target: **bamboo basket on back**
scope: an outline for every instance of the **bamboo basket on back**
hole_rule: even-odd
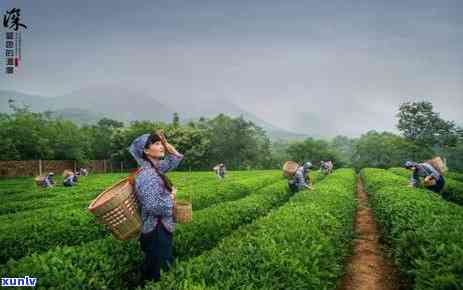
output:
[[[131,182],[129,176],[113,185],[95,198],[87,209],[96,216],[98,222],[107,226],[115,238],[122,240],[128,240],[137,237],[141,230],[142,222],[134,190],[133,183]]]
[[[443,175],[446,173],[447,169],[445,162],[441,157],[437,156],[431,159],[424,162],[430,165],[435,169],[442,175]],[[436,180],[435,179],[426,177],[424,180],[424,185],[427,187],[433,186],[436,184]]]
[[[63,177],[66,178],[69,176],[74,174],[72,170],[68,169],[65,169],[62,174]]]
[[[447,168],[445,163],[441,157],[437,156],[429,160],[425,161],[425,163],[427,163],[431,165],[433,167],[442,175],[447,171]]]
[[[34,179],[37,186],[42,186],[43,183],[46,177],[44,176],[36,176]]]
[[[296,172],[298,167],[299,167],[298,163],[297,163],[293,161],[286,161],[283,166],[283,171],[284,176],[293,176]]]

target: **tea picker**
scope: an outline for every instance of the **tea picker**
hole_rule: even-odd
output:
[[[433,159],[426,161],[422,163],[418,163],[411,161],[407,161],[404,163],[404,167],[412,172],[410,182],[410,186],[414,187],[418,187],[420,184],[420,178],[424,178],[423,184],[426,188],[435,192],[440,193],[443,188],[445,184],[445,180],[443,175],[446,171],[445,164],[440,157],[434,157]]]
[[[88,176],[88,170],[86,168],[82,167],[81,167],[79,171],[80,175],[83,176]]]
[[[52,172],[48,172],[50,173],[46,176],[39,176],[35,178],[36,184],[39,186],[46,188],[52,188],[55,183],[53,179],[54,173]]]
[[[226,168],[224,164],[222,163],[220,163],[213,167],[213,169],[216,173],[219,179],[224,179],[226,172]]]
[[[288,185],[292,193],[293,192],[294,193],[305,188],[310,189],[312,189],[312,187],[308,182],[307,184],[306,179],[304,175],[304,167],[300,166],[299,165],[299,164],[293,161],[287,161],[283,166],[283,174],[287,179],[288,177]]]
[[[331,174],[333,169],[333,164],[331,160],[327,161],[322,161],[324,160],[320,161],[320,172],[322,172],[326,175]]]
[[[75,175],[73,171],[69,170],[64,170],[63,173],[64,180],[63,181],[63,185],[66,187],[70,187],[74,186],[77,181],[77,177]]]

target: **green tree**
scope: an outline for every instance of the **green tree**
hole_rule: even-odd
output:
[[[10,101],[11,114],[3,114],[0,119],[1,124],[0,129],[0,148],[3,149],[0,155],[0,159],[18,159],[22,160],[33,159],[70,159],[85,160],[87,151],[85,135],[82,130],[72,122],[59,119],[55,119],[44,113],[37,113],[31,112],[27,106],[18,107],[13,101]]]
[[[459,140],[455,146],[443,146],[442,148],[438,148],[435,152],[436,154],[445,158],[447,162],[447,166],[450,171],[454,171],[463,172],[463,140]]]
[[[49,146],[53,152],[53,157],[50,159],[63,160],[76,160],[80,162],[85,162],[88,156],[85,153],[89,151],[87,147],[86,137],[84,133],[77,125],[70,121],[59,119],[51,121],[45,129],[49,142]]]
[[[317,140],[312,138],[308,138],[303,141],[294,142],[290,145],[287,150],[290,159],[295,161],[301,164],[304,162],[310,161],[315,167],[319,164],[321,160],[329,160],[333,161],[336,167],[340,167],[344,166],[339,156],[339,153],[335,151],[330,147],[328,142],[323,140]]]
[[[209,170],[207,157],[210,147],[210,140],[208,131],[206,130],[190,126],[167,126],[164,130],[169,142],[175,145],[176,149],[180,152],[184,154],[184,159],[178,169],[183,170],[193,169],[196,170]]]
[[[351,162],[353,154],[354,148],[354,147],[356,140],[348,137],[339,135],[332,139],[330,143],[330,147],[336,152],[339,154],[339,157],[342,162],[345,166],[352,166],[352,162]]]
[[[210,150],[207,155],[209,167],[220,162],[225,163],[228,168],[233,169],[247,168],[249,166],[254,168],[264,166],[264,164],[269,163],[270,149],[270,142],[264,131],[253,123],[245,120],[242,116],[236,118],[232,118],[221,114],[207,122],[210,141]]]
[[[283,165],[286,160],[290,160],[291,159],[289,154],[287,150],[290,145],[291,145],[291,141],[281,140],[276,141],[272,142],[271,147],[271,154],[270,159],[271,157],[270,165],[266,168],[273,168],[278,169],[282,168]]]
[[[430,147],[443,146],[454,146],[458,140],[459,134],[458,135],[459,130],[453,121],[447,121],[440,118],[439,113],[433,111],[433,105],[429,102],[406,102],[401,105],[397,114],[398,120],[397,128],[401,131],[404,137],[408,139]]]
[[[180,124],[180,120],[179,115],[176,111],[173,116],[173,121],[172,125],[175,127],[178,127]]]
[[[370,131],[363,135],[355,142],[352,159],[353,166],[357,169],[368,167],[388,168],[402,165],[404,161],[409,160],[417,161],[419,162],[430,158],[433,154],[432,150],[426,147],[389,132],[384,132],[380,133],[375,131]]]
[[[50,145],[50,141],[47,135],[47,127],[50,122],[46,117],[39,113],[32,113],[27,106],[20,107],[15,105],[14,101],[10,100],[9,104],[12,111],[12,113],[8,115],[3,115],[0,130],[0,136],[2,137],[0,141],[0,148],[7,150],[0,153],[0,157],[5,160],[10,159],[21,159],[19,160],[46,158],[53,158],[53,151]]]
[[[93,159],[111,159],[111,138],[116,129],[125,127],[123,123],[112,119],[106,118],[98,120],[97,124],[89,127],[86,126],[82,129],[87,133],[87,135],[90,140],[90,151],[88,155]]]

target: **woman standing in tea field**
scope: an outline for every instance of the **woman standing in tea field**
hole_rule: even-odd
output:
[[[139,171],[135,178],[135,188],[137,199],[141,209],[141,216],[143,221],[143,225],[139,240],[144,256],[141,272],[144,279],[149,280],[160,281],[160,270],[168,271],[171,268],[173,260],[172,251],[172,246],[173,234],[175,229],[174,212],[174,203],[176,191],[171,182],[165,174],[167,172],[176,168],[183,158],[183,155],[176,150],[172,145],[168,143],[163,133],[154,132],[151,134],[145,134],[135,139],[129,148],[129,151],[135,159],[140,167]],[[163,161],[161,159],[166,153],[166,157]]]

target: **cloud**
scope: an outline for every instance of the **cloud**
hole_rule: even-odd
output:
[[[64,3],[57,1],[4,2],[0,8],[18,5],[23,9],[25,19],[32,29],[24,34],[23,63],[19,73],[12,79],[0,74],[0,87],[43,95],[64,95],[68,92],[93,85],[110,82],[143,88],[157,99],[203,99],[217,102],[227,99],[277,126],[302,133],[358,135],[370,129],[383,130],[395,130],[395,112],[402,101],[430,99],[443,117],[461,122],[463,114],[463,48],[463,5],[461,1],[436,2],[413,0],[394,3],[382,1],[311,1],[284,3],[277,1],[167,1],[163,2],[141,1],[135,5],[123,2],[115,4],[109,1]]]

